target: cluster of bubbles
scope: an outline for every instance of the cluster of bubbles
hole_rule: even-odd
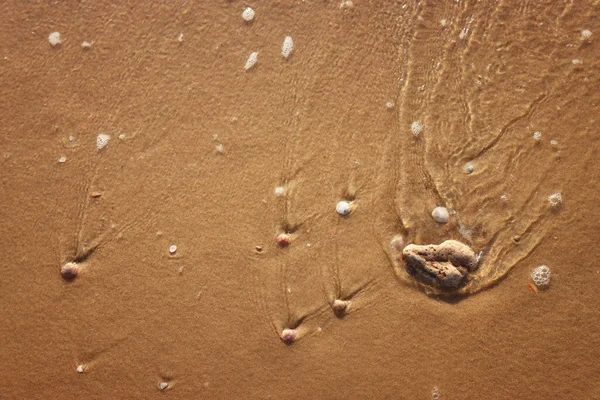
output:
[[[531,277],[536,287],[541,288],[549,287],[551,274],[550,269],[546,265],[542,265],[533,269],[531,273]]]

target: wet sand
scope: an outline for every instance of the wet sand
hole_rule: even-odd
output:
[[[102,4],[97,2],[7,3],[0,5],[1,93],[1,255],[0,303],[4,310],[0,333],[0,398],[114,399],[119,398],[182,398],[431,399],[435,387],[441,399],[553,399],[600,398],[598,266],[600,65],[600,4],[591,2],[370,2],[357,0],[340,8],[340,2],[271,1],[248,4],[235,1]],[[459,290],[448,292],[416,280],[389,244],[393,237],[418,245],[458,240],[480,255],[478,267]],[[546,264],[552,272],[550,287],[535,293],[529,289],[531,269]],[[450,210],[448,224],[437,223],[430,213],[437,206]],[[60,268],[72,261],[79,266],[75,279],[63,280]],[[294,51],[285,59],[281,51],[285,36],[293,37]],[[342,217],[335,210],[339,201],[349,201],[352,212]],[[244,21],[241,14],[248,5],[256,11],[253,21]],[[548,197],[559,192],[563,202],[553,207]],[[50,33],[59,31],[61,44],[51,46]],[[275,240],[282,232],[290,235],[286,247]],[[258,52],[256,64],[244,70],[252,52]],[[110,137],[101,150],[96,147],[101,133]]]

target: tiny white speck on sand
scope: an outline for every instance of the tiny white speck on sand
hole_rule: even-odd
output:
[[[78,367],[77,365],[76,371],[79,373],[83,373],[85,369],[84,365],[79,365]]]
[[[281,197],[285,195],[285,188],[281,186],[279,186],[275,188],[274,192],[277,197]]]
[[[216,149],[217,153],[221,154],[224,153],[224,146],[222,144],[218,144],[216,147]]]
[[[184,37],[183,33],[180,33],[178,37],[178,42],[181,43],[184,41]]]
[[[581,31],[581,40],[585,40],[589,39],[592,35],[592,32],[590,30],[586,29]]]
[[[541,132],[537,131],[535,132],[534,132],[532,136],[535,141],[540,141],[542,137],[542,136]]]
[[[168,388],[168,383],[164,382],[161,382],[159,385],[159,389],[162,391],[166,390],[167,386]]]
[[[90,49],[92,47],[92,43],[91,43],[87,41],[83,41],[81,45],[82,49]]]
[[[58,163],[64,163],[68,160],[67,159],[65,156],[61,156],[63,157],[60,157],[58,161],[60,162]]]
[[[416,137],[418,137],[422,131],[423,127],[423,125],[418,121],[413,121],[411,125],[411,130],[412,134]]]
[[[292,53],[294,49],[294,44],[293,40],[291,36],[286,36],[284,39],[282,47],[282,55],[285,59],[289,58]]]
[[[101,150],[107,146],[110,139],[110,136],[106,134],[102,133],[97,136],[96,145],[98,150]]]
[[[169,253],[173,255],[174,254],[175,254],[177,250],[177,246],[175,245],[171,245],[169,248]]]
[[[385,103],[386,107],[389,109],[393,108],[394,107],[394,103],[390,101],[389,101]]]

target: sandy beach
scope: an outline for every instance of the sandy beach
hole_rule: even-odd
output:
[[[281,0],[248,2],[218,0],[146,2],[54,1],[0,3],[0,180],[0,303],[4,312],[0,330],[0,399],[541,399],[600,399],[600,302],[597,291],[600,280],[600,161],[600,3],[596,1],[319,1]],[[550,282],[532,281],[532,269],[547,265]]]

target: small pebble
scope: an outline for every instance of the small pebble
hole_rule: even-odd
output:
[[[171,245],[169,248],[169,252],[171,255],[175,254],[177,250],[177,246],[175,245]]]
[[[281,186],[277,187],[276,187],[274,191],[276,196],[279,197],[281,197],[285,195],[285,188]]]
[[[336,299],[333,303],[332,307],[334,312],[336,316],[341,317],[345,315],[347,311],[349,304],[349,302],[344,300]]]
[[[79,267],[76,263],[72,262],[68,262],[61,267],[61,275],[63,279],[69,281],[73,280],[77,277],[78,273]]]
[[[58,161],[60,162],[58,163],[64,163],[68,160],[67,159],[65,156],[61,156]]]
[[[339,215],[343,216],[347,216],[351,212],[353,207],[351,202],[345,201],[341,201],[337,203],[336,207],[336,211]]]
[[[73,142],[77,139],[73,136],[69,136],[69,141],[71,142]]]
[[[82,49],[90,49],[92,47],[92,43],[91,43],[87,41],[83,41],[81,45]]]
[[[352,8],[353,6],[353,2],[350,0],[343,0],[340,5],[340,8],[344,9],[345,8]]]
[[[161,382],[159,385],[159,389],[162,391],[166,390],[168,386],[168,383],[164,382]]]
[[[286,344],[292,344],[296,339],[297,335],[297,331],[294,329],[283,329],[281,336],[282,341]]]
[[[534,140],[539,142],[540,141],[542,136],[541,132],[534,132],[532,136]]]
[[[110,139],[110,136],[106,134],[103,133],[98,135],[96,141],[96,145],[98,150],[101,150],[107,146]]]
[[[385,105],[388,109],[392,109],[394,107],[394,103],[392,102],[386,102]]]
[[[81,374],[82,373],[84,372],[85,368],[83,365],[79,365],[76,369],[77,372]]]
[[[216,149],[217,153],[222,154],[224,153],[224,146],[222,144],[218,144],[216,147]]]
[[[555,140],[551,140],[550,143],[552,146],[555,146],[559,143]]]
[[[404,239],[402,235],[398,234],[394,236],[390,242],[390,248],[398,252],[402,252],[402,251],[404,247]]]
[[[126,139],[126,135],[124,134],[120,134],[118,138],[121,140],[125,140]]]
[[[435,221],[442,224],[446,224],[449,220],[449,214],[448,210],[444,207],[436,207],[432,212],[432,214],[431,214]]]
[[[182,43],[184,41],[184,37],[183,33],[180,33],[177,40],[178,40],[179,43]]]
[[[470,174],[474,171],[474,167],[473,164],[469,163],[465,165],[463,169],[466,174]]]
[[[49,35],[48,39],[51,46],[55,47],[61,44],[62,43],[61,36],[59,32],[53,32]]]
[[[247,22],[249,22],[253,20],[255,16],[255,12],[252,8],[248,7],[242,12],[242,18]]]
[[[276,238],[276,242],[279,246],[284,247],[288,246],[290,244],[291,240],[291,235],[287,233],[280,233]]]

